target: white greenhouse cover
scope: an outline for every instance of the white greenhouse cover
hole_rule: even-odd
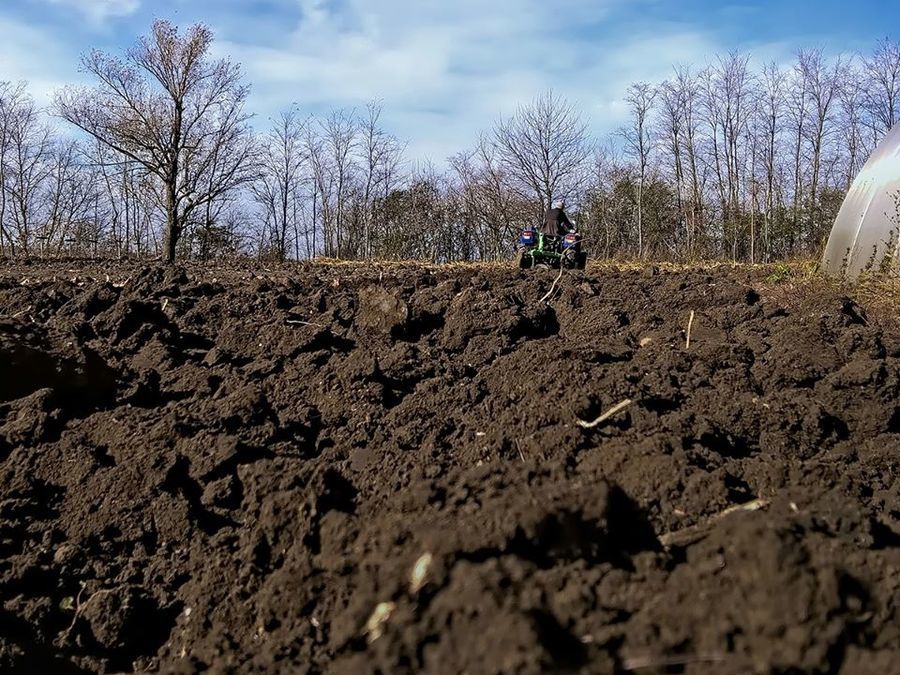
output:
[[[826,247],[823,259],[823,269],[827,274],[855,277],[865,269],[881,269],[884,264],[894,263],[885,256],[897,256],[897,238],[900,233],[900,125],[896,125],[886,136],[877,147],[854,182],[840,210]]]

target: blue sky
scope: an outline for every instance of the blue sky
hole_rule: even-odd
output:
[[[361,106],[375,97],[384,101],[386,126],[410,144],[410,155],[438,160],[467,146],[500,115],[511,111],[549,86],[576,102],[598,134],[617,128],[624,119],[623,92],[635,80],[658,81],[669,74],[674,63],[703,65],[719,54],[736,48],[753,54],[754,60],[788,62],[799,47],[821,46],[832,54],[869,48],[900,25],[900,3],[870,0],[764,0],[729,3],[707,0],[372,0],[0,0],[0,79],[30,81],[38,101],[46,102],[60,84],[81,79],[77,57],[91,46],[114,50],[131,45],[155,17],[168,18],[182,26],[202,19],[217,33],[216,52],[240,62],[253,85],[252,104],[258,126],[294,102],[310,113],[334,107]]]

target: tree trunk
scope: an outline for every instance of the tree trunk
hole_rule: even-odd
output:
[[[643,230],[643,200],[644,178],[643,169],[640,177],[638,186],[637,209],[637,224],[638,246],[638,258],[643,261],[644,253]]]
[[[177,201],[174,182],[165,186],[166,192],[166,226],[164,242],[164,259],[167,264],[171,264],[175,261],[177,241],[180,235],[180,227],[177,210]]]

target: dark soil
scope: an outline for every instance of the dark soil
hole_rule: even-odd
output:
[[[480,267],[297,266],[267,270],[6,264],[0,281],[0,671],[19,673],[123,672],[460,673],[616,672],[761,673],[890,673],[900,665],[900,332],[870,318],[864,308],[828,289],[788,298],[749,271],[601,271],[567,274],[549,305],[540,303],[556,272]],[[580,426],[628,398],[632,404],[592,430]],[[689,349],[684,331],[694,310]]]

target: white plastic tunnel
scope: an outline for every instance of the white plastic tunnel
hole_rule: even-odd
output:
[[[823,259],[823,269],[827,274],[855,278],[862,272],[889,269],[898,270],[897,262],[900,237],[900,125],[896,125],[877,147],[854,182],[840,210],[826,247]]]

